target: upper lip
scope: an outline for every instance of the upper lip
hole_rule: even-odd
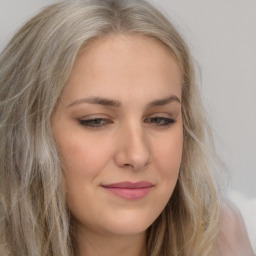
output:
[[[115,183],[111,184],[106,184],[102,185],[102,187],[109,188],[124,188],[131,189],[146,188],[151,187],[154,185],[151,183],[146,181],[132,182],[128,181],[124,181],[124,182]]]

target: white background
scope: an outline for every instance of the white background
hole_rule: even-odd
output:
[[[201,79],[200,86],[211,124],[213,128],[218,152],[226,164],[231,174],[232,179],[230,197],[238,206],[242,212],[255,253],[256,253],[256,127],[256,0],[153,0],[160,9],[166,13],[186,39],[201,71]],[[55,0],[0,0],[0,51],[14,32],[29,18],[45,5],[56,2]]]

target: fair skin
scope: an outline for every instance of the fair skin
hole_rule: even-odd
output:
[[[146,256],[145,238],[146,230],[162,212],[172,194],[177,181],[182,154],[183,136],[183,128],[181,110],[181,98],[182,76],[175,59],[167,48],[155,39],[138,35],[112,35],[96,40],[79,54],[52,118],[52,128],[54,136],[62,161],[67,193],[67,203],[74,220],[76,232],[76,239],[79,256],[87,255],[92,256],[113,256],[117,255],[130,256]]]

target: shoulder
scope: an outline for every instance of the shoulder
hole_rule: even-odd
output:
[[[253,256],[252,248],[251,247],[246,229],[242,216],[240,212],[236,206],[228,200],[226,198],[223,202],[223,205],[220,218],[220,228],[219,233],[217,238],[216,249],[218,252],[217,256]]]

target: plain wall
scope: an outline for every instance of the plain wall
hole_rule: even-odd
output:
[[[230,170],[232,178],[232,188],[250,197],[256,197],[256,89],[256,0],[211,0],[186,0],[155,0],[157,6],[167,14],[185,37],[195,58],[199,64],[201,71],[201,83],[203,97],[215,135],[217,150]],[[45,5],[56,2],[52,0],[0,0],[0,51],[18,27]]]

